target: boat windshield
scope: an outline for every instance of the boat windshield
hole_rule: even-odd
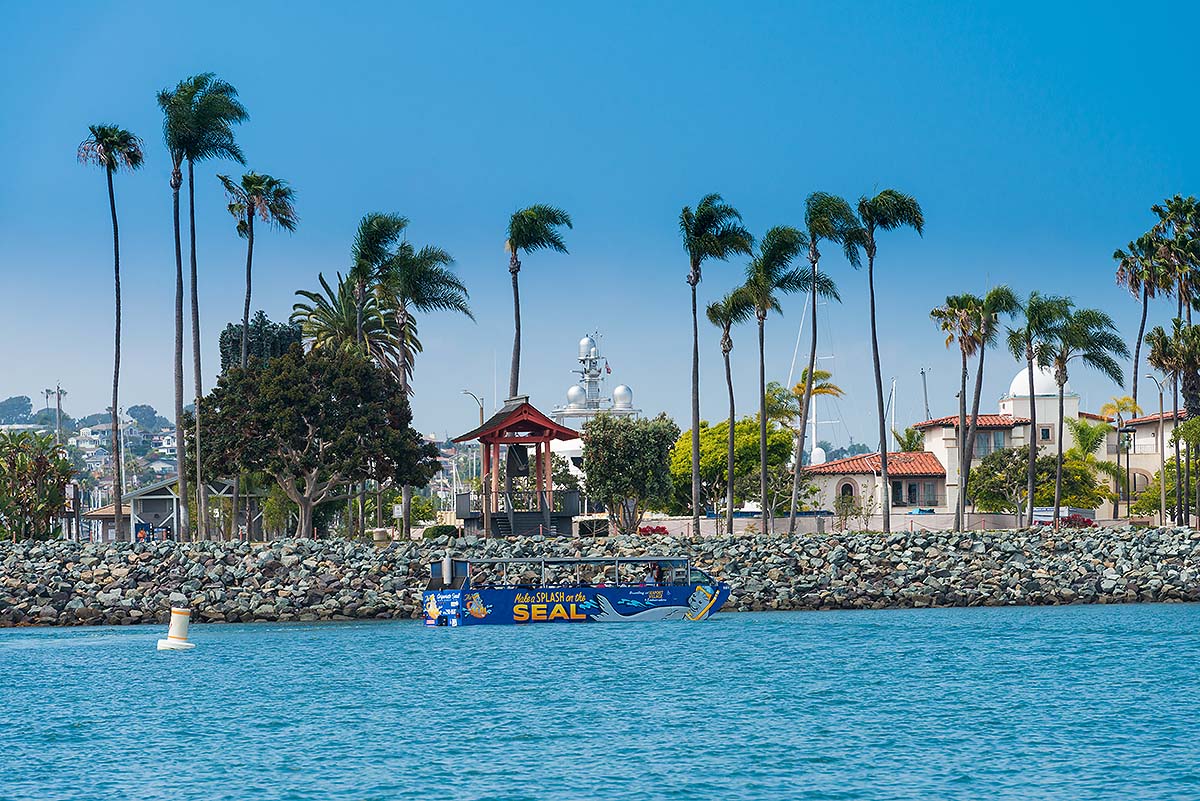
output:
[[[611,586],[672,586],[693,583],[692,576],[696,572],[687,558],[647,556],[630,558],[528,559],[473,560],[469,562],[469,580],[471,588],[521,588]]]

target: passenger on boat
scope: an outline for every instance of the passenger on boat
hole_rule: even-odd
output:
[[[643,584],[660,584],[661,582],[662,573],[661,566],[656,563],[651,563],[648,571],[643,580]]]

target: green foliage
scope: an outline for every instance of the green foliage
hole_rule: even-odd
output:
[[[434,539],[446,536],[455,537],[458,532],[458,528],[453,525],[443,524],[439,525],[428,526],[424,529],[423,536],[426,539]]]
[[[979,511],[1016,513],[1027,504],[1027,473],[1029,456],[1028,447],[1002,449],[986,456],[971,474],[970,500]],[[1062,505],[1093,510],[1112,500],[1112,493],[1097,481],[1096,476],[1086,463],[1064,459],[1062,483]],[[1035,470],[1035,506],[1047,507],[1054,505],[1054,489],[1057,460],[1054,455],[1046,455],[1038,458]]]
[[[249,359],[261,362],[282,355],[293,345],[302,342],[302,330],[299,322],[291,321],[284,323],[271,321],[263,311],[259,310],[251,319],[249,328],[248,349]],[[219,336],[219,348],[222,373],[240,364],[242,325],[238,323],[229,323]]]
[[[298,345],[259,368],[232,368],[219,378],[217,387],[201,402],[208,475],[234,475],[240,472],[261,470],[271,475],[299,509],[299,536],[312,536],[312,509],[347,484],[368,479],[424,487],[438,468],[436,446],[425,444],[411,425],[411,411],[393,376],[352,352],[340,354],[319,350],[306,354]]]
[[[148,432],[156,432],[171,426],[171,422],[159,414],[154,407],[146,404],[138,404],[128,408],[127,415],[136,422],[139,427]]]
[[[46,539],[53,533],[55,519],[63,513],[66,501],[66,487],[76,473],[63,448],[54,444],[53,436],[27,432],[0,432],[0,536],[7,535],[14,540],[29,538]]]
[[[572,228],[571,218],[565,210],[545,204],[535,204],[513,213],[509,223],[506,244],[509,251],[515,257],[518,252],[528,253],[544,249],[565,253],[567,249],[559,231],[560,227]]]
[[[706,507],[714,507],[723,502],[727,469],[728,443],[728,420],[711,427],[702,421],[700,429],[700,456],[701,504]],[[758,419],[756,415],[741,418],[734,425],[734,461],[735,503],[750,497],[757,497],[760,460]],[[687,431],[676,441],[670,455],[670,472],[673,489],[668,510],[677,513],[691,509],[691,432]],[[768,429],[768,484],[772,483],[771,477],[781,468],[786,470],[794,447],[792,433],[769,422]]]
[[[901,431],[897,431],[893,429],[892,433],[896,440],[898,449],[902,452],[920,452],[924,450],[924,435],[922,431],[910,426]]]
[[[433,498],[425,495],[414,494],[411,501],[410,513],[412,521],[416,523],[435,520],[437,516],[437,509]]]
[[[28,396],[12,396],[0,402],[0,424],[19,424],[28,423],[32,416],[32,402]]]
[[[214,159],[226,159],[244,164],[244,157],[234,138],[232,126],[245,120],[249,116],[237,97],[237,91],[231,84],[215,77],[213,73],[204,73],[180,81],[174,89],[160,91],[157,99],[164,116],[164,139],[176,169],[183,161],[196,162]]]
[[[682,209],[679,220],[679,227],[689,259],[688,283],[694,287],[702,280],[701,266],[708,259],[725,260],[736,254],[750,254],[754,238],[741,223],[741,216],[735,208],[725,202],[719,194],[713,193],[703,197],[694,209],[686,206]]]
[[[551,454],[551,479],[553,487],[557,490],[576,491],[581,489],[580,481],[577,475],[571,471],[567,460],[558,454]]]
[[[632,418],[602,414],[587,422],[582,430],[583,448],[583,467],[588,495],[603,502],[608,510],[610,521],[622,533],[635,533],[647,507],[666,504],[672,488],[671,449],[679,435],[679,427],[663,413],[654,418]]]
[[[1135,497],[1131,509],[1134,514],[1143,515],[1157,514],[1160,509],[1160,499],[1161,474],[1157,470],[1146,488]],[[1189,515],[1194,513],[1197,487],[1200,483],[1200,454],[1193,448],[1193,458],[1191,464],[1191,475],[1193,479],[1191,486],[1180,476],[1180,483],[1184,512]],[[1176,510],[1175,499],[1175,485],[1178,465],[1173,457],[1165,461],[1166,479],[1166,510],[1169,518],[1173,519]],[[1181,460],[1185,458],[1181,452]]]

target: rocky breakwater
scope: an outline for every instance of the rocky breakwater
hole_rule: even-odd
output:
[[[690,556],[698,566],[733,585],[725,611],[847,609],[1200,600],[1200,532],[1187,529],[1115,529],[1046,531],[847,533],[797,536],[755,534],[688,538],[668,534],[630,537],[528,537],[486,540],[460,537],[394,544],[379,551],[368,544],[336,540],[289,540],[264,544],[218,543],[81,544],[61,541],[0,545],[0,626],[165,623],[170,605],[189,605],[197,622],[303,621],[417,617],[428,564],[448,552],[475,558],[601,557],[673,554]]]

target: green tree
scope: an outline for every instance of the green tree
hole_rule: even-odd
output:
[[[843,198],[823,192],[816,192],[807,196],[805,212],[805,241],[810,269],[811,328],[809,356],[805,374],[815,378],[817,338],[817,306],[823,277],[818,268],[821,253],[819,247],[823,240],[842,246],[846,258],[852,266],[858,267],[860,263],[859,248],[865,243],[865,232],[851,207]],[[801,403],[796,448],[797,455],[804,453],[805,433],[812,395],[812,381],[807,381]],[[794,475],[791,508],[796,508],[799,492],[801,470],[796,470]],[[789,522],[789,536],[795,533],[796,519],[793,514]]]
[[[353,283],[339,275],[335,290],[322,275],[317,276],[323,291],[297,290],[296,294],[308,301],[294,303],[291,320],[300,324],[303,337],[311,349],[335,352],[364,354],[395,376],[400,375],[401,351],[404,346],[394,313],[382,305],[374,293],[368,293],[360,297]]]
[[[299,322],[276,322],[269,319],[264,311],[259,309],[251,319],[247,338],[248,358],[262,363],[283,354],[294,344],[300,344],[303,340],[302,328]],[[222,373],[232,367],[241,365],[241,343],[243,336],[243,327],[241,323],[229,323],[219,336],[219,349]]]
[[[694,209],[684,205],[679,217],[679,228],[689,263],[687,279],[691,296],[692,346],[691,404],[691,507],[694,531],[699,532],[701,509],[699,370],[699,351],[697,286],[702,281],[702,264],[709,259],[723,261],[737,254],[749,255],[754,239],[741,222],[741,215],[718,194],[712,193],[703,197]]]
[[[1142,414],[1142,410],[1133,397],[1127,395],[1123,396],[1114,396],[1111,400],[1100,407],[1099,414],[1115,419],[1118,443],[1118,449],[1124,451],[1128,461],[1129,451],[1129,441],[1127,436],[1121,432],[1125,421]],[[1119,517],[1119,498],[1114,504],[1114,517]],[[1135,373],[1137,366],[1138,360],[1135,356],[1134,365]]]
[[[55,518],[63,514],[66,501],[66,487],[76,473],[64,449],[55,443],[52,435],[24,432],[0,432],[0,536],[6,534],[14,541],[27,538],[46,539],[53,533]]]
[[[559,229],[563,227],[572,228],[572,222],[568,213],[560,208],[543,204],[535,204],[513,213],[508,225],[506,248],[509,254],[509,269],[513,293],[514,325],[514,339],[510,373],[509,397],[517,397],[519,388],[521,337],[520,301],[518,275],[522,265],[520,254],[546,249],[564,254],[568,252]]]
[[[160,415],[154,407],[146,404],[136,404],[127,408],[127,414],[139,427],[148,432],[154,432],[170,426],[170,422]]]
[[[985,457],[975,471],[972,486],[972,500],[976,509],[983,512],[1020,514],[1029,505],[1025,472],[1028,456],[1028,447],[1000,449]],[[1076,462],[1068,462],[1063,466],[1061,488],[1062,503],[1068,506],[1094,510],[1110,498],[1111,494],[1097,482],[1094,474],[1086,467]],[[1054,456],[1048,455],[1037,459],[1036,470],[1037,483],[1032,506],[1050,506],[1054,500],[1055,477],[1058,472],[1058,462]]]
[[[902,452],[922,452],[924,449],[924,435],[922,431],[910,426],[901,431],[893,430],[892,433],[896,440],[898,449]]]
[[[1127,289],[1133,296],[1141,300],[1141,313],[1137,338],[1135,344],[1131,384],[1133,402],[1137,404],[1141,344],[1144,338],[1149,300],[1160,293],[1172,291],[1168,273],[1158,256],[1160,243],[1154,232],[1149,232],[1128,244],[1128,250],[1117,249],[1112,256],[1117,262],[1116,280],[1118,285]]]
[[[1129,352],[1110,316],[1097,309],[1078,309],[1070,312],[1053,326],[1051,339],[1053,350],[1051,360],[1058,389],[1058,417],[1057,468],[1055,481],[1054,526],[1058,525],[1060,507],[1063,457],[1064,395],[1071,364],[1076,361],[1100,372],[1123,387],[1123,373],[1115,357],[1128,358]]]
[[[1034,290],[1021,304],[1018,313],[1020,326],[1008,329],[1007,342],[1009,351],[1016,360],[1025,362],[1030,401],[1030,417],[1026,496],[1029,500],[1028,519],[1032,521],[1036,466],[1038,447],[1038,430],[1034,389],[1035,363],[1040,370],[1048,367],[1053,350],[1052,336],[1055,325],[1068,314],[1073,304],[1068,298],[1054,296],[1045,296]]]
[[[355,314],[354,341],[362,345],[364,338],[364,328],[369,298],[381,284],[384,276],[395,257],[395,249],[399,245],[409,222],[407,218],[395,213],[372,212],[365,215],[360,221],[352,247],[351,256],[351,267],[346,277],[353,288],[355,302],[353,306]]]
[[[889,487],[887,432],[880,358],[879,354],[875,294],[874,269],[877,252],[876,236],[878,231],[894,230],[903,227],[911,228],[922,236],[924,221],[923,212],[915,198],[893,189],[886,189],[871,197],[860,197],[857,208],[862,232],[862,246],[867,258],[869,313],[874,375],[876,391],[881,483],[883,487]],[[890,532],[890,504],[885,502],[882,509],[884,533]]]
[[[28,396],[12,396],[0,402],[0,424],[20,424],[28,422],[32,416],[32,402]]]
[[[967,473],[965,440],[967,432],[966,417],[966,404],[969,358],[973,356],[978,346],[978,341],[975,336],[977,305],[975,296],[968,294],[948,296],[944,305],[933,309],[930,314],[946,337],[946,348],[958,343],[961,361],[960,378],[959,411],[956,433],[958,438],[958,498],[955,509],[955,530],[961,530],[966,499],[965,482]]]
[[[207,460],[211,472],[220,475],[259,470],[271,475],[298,509],[298,537],[312,537],[314,506],[334,497],[338,489],[368,479],[424,486],[438,469],[436,446],[425,443],[411,425],[411,411],[393,376],[358,353],[317,350],[307,353],[297,346],[258,369],[234,368],[220,378],[216,389],[202,401],[201,416],[211,448]]]
[[[1015,314],[1020,308],[1020,304],[1012,290],[1004,284],[991,289],[981,298],[976,298],[972,301],[975,308],[973,335],[976,341],[977,367],[970,419],[965,446],[964,463],[966,468],[962,483],[961,492],[969,494],[969,480],[978,426],[979,409],[983,382],[986,351],[996,343],[1000,329],[1000,317]]]
[[[293,203],[294,191],[286,181],[251,171],[244,174],[238,182],[226,175],[217,175],[226,192],[229,201],[227,209],[237,222],[236,228],[238,235],[247,241],[246,269],[245,273],[246,287],[242,321],[240,366],[244,368],[248,365],[253,252],[255,238],[254,225],[256,217],[269,226],[294,232],[298,220]]]
[[[1063,454],[1064,461],[1086,470],[1095,477],[1101,474],[1113,481],[1119,487],[1125,483],[1125,476],[1118,468],[1116,463],[1098,458],[1097,454],[1106,448],[1108,434],[1113,431],[1113,427],[1105,422],[1090,423],[1085,419],[1073,419],[1069,418],[1065,421],[1072,434],[1075,444]]]
[[[179,190],[182,185],[182,163],[187,161],[190,246],[190,286],[195,403],[203,396],[198,296],[194,189],[194,163],[215,159],[225,159],[244,164],[244,158],[233,134],[233,127],[249,117],[234,87],[211,73],[204,73],[184,79],[172,90],[160,91],[156,99],[164,115],[164,139],[172,161],[171,186],[172,190],[176,264],[175,320],[176,324],[175,350],[176,432],[178,441],[185,441],[180,422],[183,417],[183,275],[179,213]],[[204,538],[203,522],[205,514],[206,493],[201,482],[197,508],[201,515],[200,537]],[[187,511],[181,510],[180,536],[187,540],[191,534]],[[180,494],[186,496],[186,472],[181,463],[179,471]],[[196,452],[196,469],[199,476],[202,448],[199,442]],[[199,436],[199,419],[197,415],[195,433]]]
[[[679,427],[663,413],[652,419],[625,417],[601,414],[588,421],[583,428],[583,464],[588,495],[603,501],[608,511],[610,523],[622,534],[636,533],[647,506],[665,503],[671,492],[670,456],[672,447],[679,435]]]
[[[142,166],[144,159],[141,140],[129,131],[113,125],[89,125],[89,137],[78,146],[78,157],[81,162],[101,167],[105,172],[113,238],[115,318],[114,325],[114,361],[111,410],[113,454],[119,453],[119,424],[118,420],[121,343],[121,315],[120,244],[113,176],[119,169],[134,171]],[[123,496],[122,468],[119,459],[114,459],[113,495],[119,500]],[[121,541],[123,520],[118,514],[116,525],[116,538]]]
[[[838,298],[836,288],[828,277],[822,276],[809,280],[807,274],[792,267],[792,262],[808,244],[804,234],[799,230],[786,226],[778,226],[769,230],[759,244],[759,250],[747,267],[745,283],[739,291],[744,293],[752,304],[758,329],[760,456],[760,488],[761,502],[764,513],[763,523],[765,532],[771,533],[772,523],[767,487],[768,480],[767,449],[767,397],[765,371],[765,322],[770,312],[783,313],[778,296],[810,288],[829,297]]]
[[[753,315],[753,308],[745,292],[735,290],[725,296],[722,300],[710,303],[706,310],[706,314],[710,322],[721,329],[721,347],[725,371],[729,404],[729,420],[735,420],[735,399],[731,368],[730,355],[733,348],[731,330],[734,325],[748,321]],[[732,535],[733,531],[734,479],[732,466],[734,459],[734,426],[728,426],[728,440],[726,494],[726,533]]]

